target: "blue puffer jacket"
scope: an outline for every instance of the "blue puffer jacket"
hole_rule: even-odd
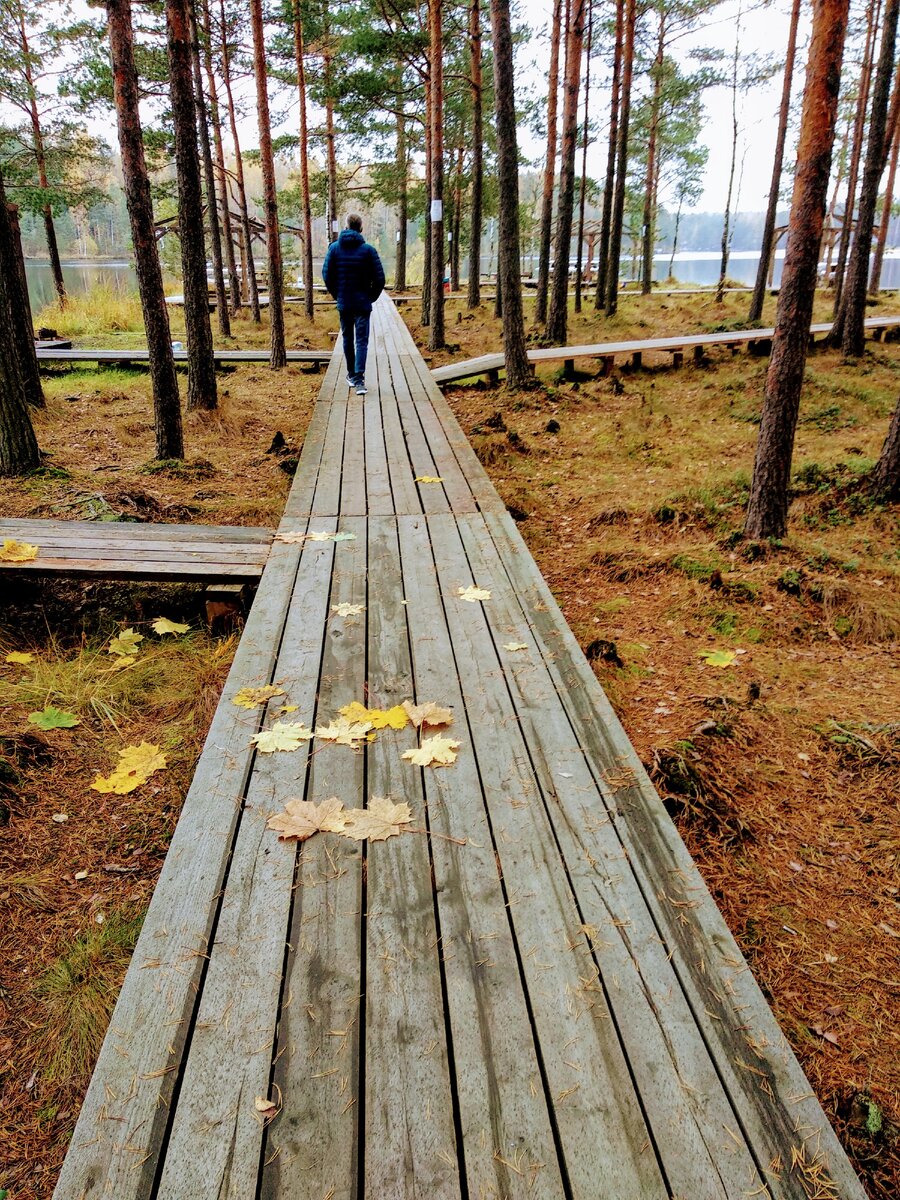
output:
[[[371,312],[373,302],[380,296],[385,284],[384,270],[378,252],[365,241],[361,233],[346,228],[329,248],[323,264],[322,275],[329,292],[335,299],[339,311],[366,314]]]

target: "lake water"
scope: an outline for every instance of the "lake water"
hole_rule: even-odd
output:
[[[124,261],[99,263],[63,261],[62,268],[67,290],[70,294],[83,294],[96,286],[101,285],[124,294],[137,291],[137,280],[133,265]],[[26,260],[25,264],[32,310],[36,313],[43,306],[56,300],[56,292],[49,263],[35,260]]]

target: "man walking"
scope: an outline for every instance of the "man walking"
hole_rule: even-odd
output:
[[[347,227],[329,248],[323,264],[322,275],[328,291],[335,299],[339,313],[347,371],[347,382],[360,397],[366,395],[365,376],[370,317],[373,303],[380,296],[385,284],[384,270],[377,251],[362,237],[362,218],[352,213],[347,220]]]

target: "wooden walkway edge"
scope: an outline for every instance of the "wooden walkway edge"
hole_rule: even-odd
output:
[[[388,298],[375,307],[366,399],[348,394],[340,352],[331,361],[307,434],[292,491],[152,900],[54,1194],[56,1200],[597,1200],[864,1199],[864,1192],[762,994],[527,549]],[[360,751],[317,740],[289,753],[255,754],[249,739],[287,704],[298,706],[287,720],[321,724],[354,699],[384,709],[407,699],[450,705],[459,759],[446,769],[416,768],[400,758],[416,742],[414,730],[383,731]],[[417,832],[366,844],[319,833],[300,846],[279,842],[265,821],[292,796],[317,802],[335,795],[352,808],[379,794],[410,803]],[[247,711],[231,703],[239,688],[267,684],[283,688],[266,709]],[[469,604],[458,592],[474,582],[491,595]],[[304,538],[312,533],[349,535],[337,541]],[[342,604],[364,606],[360,614],[341,616]]]

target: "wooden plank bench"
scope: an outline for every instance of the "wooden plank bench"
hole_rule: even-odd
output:
[[[250,583],[261,577],[272,545],[272,529],[233,526],[70,521],[0,518],[0,542],[9,538],[39,546],[37,558],[24,563],[0,563],[0,576],[58,576],[123,580]]]
[[[686,350],[692,350],[696,361],[701,361],[705,347],[724,346],[736,354],[741,344],[757,347],[761,353],[774,336],[774,328],[757,329],[638,340],[534,349],[527,352],[531,364],[561,361],[568,376],[572,374],[577,359],[600,359],[603,365],[601,374],[608,375],[616,358],[630,355],[635,366],[641,366],[645,352],[670,353],[674,366],[681,366]],[[436,368],[431,372],[436,383],[443,384],[485,375],[495,383],[504,365],[503,353],[489,354]],[[900,316],[882,316],[866,319],[865,328],[874,340],[881,340],[885,333],[900,328]],[[828,334],[832,327],[831,323],[814,324],[809,332],[812,343],[818,335]]]
[[[738,1197],[805,1200],[813,1177],[824,1195],[864,1200],[864,1193],[742,956],[526,548],[389,300],[375,306],[366,399],[348,393],[339,350],[327,370],[290,497],[137,944],[55,1191],[56,1200],[208,1200],[254,1196],[266,1200],[503,1197],[507,1200],[734,1200]],[[450,705],[459,759],[442,770],[413,767],[400,756],[416,742],[414,730],[384,731],[357,750],[315,740],[290,753],[255,754],[249,739],[288,703],[311,728],[354,700],[387,709],[407,699]],[[280,842],[265,822],[291,796],[318,802],[335,795],[354,808],[381,794],[411,805],[415,833],[364,843],[319,833],[301,845]],[[231,703],[239,688],[268,684],[284,692],[250,712]],[[466,603],[458,593],[473,581],[491,593],[484,603]],[[310,533],[351,535],[340,541],[305,539]],[[344,602],[364,609],[350,618],[335,612]]]

